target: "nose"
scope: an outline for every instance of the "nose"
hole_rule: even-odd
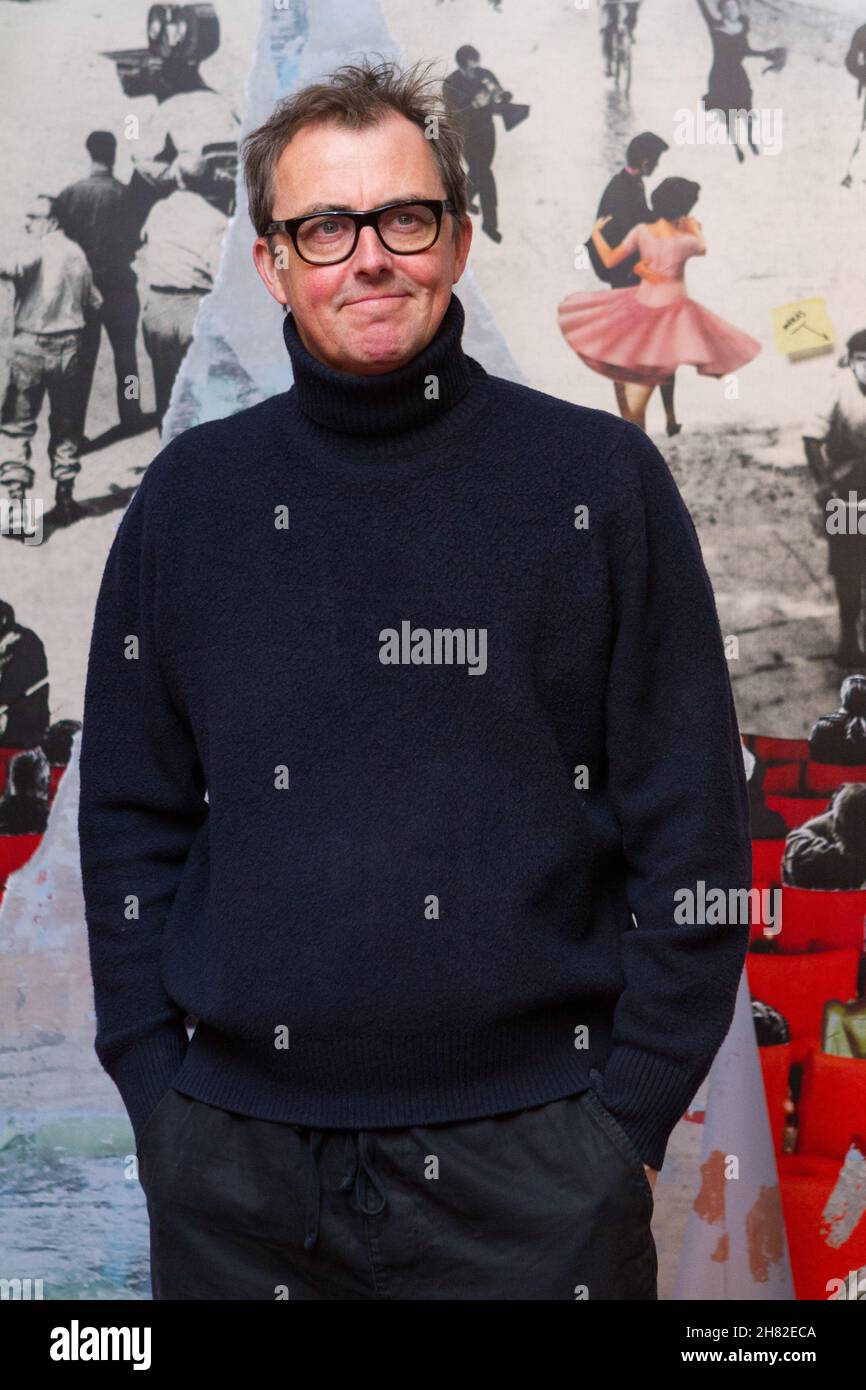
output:
[[[374,227],[370,226],[361,227],[360,234],[353,258],[355,269],[364,271],[368,273],[374,273],[391,265],[391,256],[387,249],[380,240]]]

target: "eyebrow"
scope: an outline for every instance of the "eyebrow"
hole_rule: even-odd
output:
[[[329,202],[315,202],[293,216],[301,217],[321,212],[341,212],[360,211],[352,208],[345,204]],[[375,206],[386,206],[391,203],[395,203],[407,201],[427,201],[438,196],[415,191],[411,191],[384,200]]]

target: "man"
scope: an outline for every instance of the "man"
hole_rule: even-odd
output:
[[[194,334],[194,325],[203,296],[210,293],[216,278],[228,217],[223,204],[224,184],[209,178],[209,165],[206,157],[187,155],[177,159],[178,190],[153,205],[144,228],[147,295],[143,315],[143,334],[154,377],[157,421],[160,431],[169,405],[173,385]]]
[[[35,632],[17,623],[13,606],[0,598],[0,747],[31,748],[40,743],[49,725],[49,691],[47,662],[43,642]]]
[[[655,220],[646,197],[644,178],[651,176],[657,166],[662,153],[669,148],[668,143],[652,132],[642,132],[630,141],[626,151],[625,167],[612,177],[605,188],[598,206],[596,217],[610,216],[612,220],[604,228],[605,239],[610,246],[617,246],[636,224]],[[613,269],[605,268],[590,237],[586,244],[591,262],[598,277],[616,288],[638,285],[640,281],[633,268],[639,259],[639,252],[626,258]]]
[[[443,114],[435,141],[424,136],[439,108],[423,71],[361,62],[287,98],[243,146],[255,265],[270,295],[287,309],[283,330],[295,381],[290,391],[178,435],[150,465],[115,535],[97,602],[85,695],[79,829],[97,1016],[96,1050],[131,1114],[149,1213],[155,1298],[656,1299],[652,1185],[668,1141],[729,1027],[747,945],[750,854],[747,787],[722,638],[695,530],[663,457],[635,426],[490,375],[461,348],[464,310],[454,293],[472,242],[458,131]],[[698,879],[723,891],[742,888],[743,919],[683,924],[674,898]]]
[[[636,42],[636,29],[640,0],[629,3],[620,4],[618,0],[599,0],[602,38],[602,50],[606,65],[605,76],[613,76],[613,38],[622,13],[625,26],[632,42]]]
[[[136,353],[136,337],[139,312],[137,278],[131,264],[140,242],[133,220],[126,186],[113,176],[117,142],[111,131],[92,131],[84,144],[91,159],[90,174],[62,189],[55,201],[55,212],[62,231],[83,249],[103,301],[100,317],[94,318],[85,339],[81,375],[82,433],[103,326],[106,330],[113,352],[116,381],[116,395],[120,435],[131,434],[141,429],[140,387]]]
[[[498,200],[495,180],[492,169],[496,136],[493,118],[496,108],[494,98],[502,89],[494,74],[480,65],[480,54],[472,45],[464,45],[454,54],[458,69],[448,76],[443,83],[443,96],[449,112],[459,125],[463,138],[464,153],[468,172],[468,198],[470,203],[479,198],[483,232],[498,244],[503,238],[498,226]]]
[[[838,766],[856,767],[866,764],[866,675],[852,674],[844,679],[841,685],[838,707],[832,712],[817,719],[808,736],[809,761]]]
[[[34,748],[17,752],[10,761],[7,789],[0,798],[0,835],[43,834],[47,826],[49,811],[50,767],[47,759],[41,749]]]
[[[0,484],[6,487],[10,500],[23,501],[26,490],[32,488],[35,474],[30,464],[31,444],[46,391],[50,403],[48,449],[52,477],[56,483],[55,505],[44,518],[63,526],[79,517],[82,509],[72,496],[75,477],[80,471],[81,419],[81,366],[83,342],[88,325],[102,307],[102,296],[95,286],[84,252],[59,229],[51,197],[38,194],[26,214],[25,226],[30,245],[0,264],[0,276],[10,279],[15,287],[14,326],[8,384],[0,415]],[[4,530],[6,536],[22,534]]]
[[[834,582],[839,617],[839,638],[834,653],[835,664],[848,669],[866,664],[866,535],[862,518],[866,510],[866,328],[851,335],[838,365],[847,369],[807,426],[802,437],[807,464],[816,486],[816,496],[822,514],[821,523],[828,545],[828,570]]]
[[[862,888],[866,882],[866,783],[844,783],[833,792],[827,811],[810,819],[788,833],[782,863],[782,884],[812,889],[851,890]]]
[[[81,729],[81,721],[70,719],[55,720],[50,726],[41,741],[41,747],[51,768],[66,768],[70,763],[75,736]]]

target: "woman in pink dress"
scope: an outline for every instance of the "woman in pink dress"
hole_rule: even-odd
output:
[[[587,366],[614,381],[620,415],[645,429],[646,406],[655,387],[671,380],[678,365],[693,365],[700,375],[719,377],[733,372],[755,358],[761,343],[687,296],[683,267],[688,257],[707,253],[700,222],[688,215],[696,201],[700,185],[684,178],[665,178],[650,196],[656,221],[636,225],[614,249],[607,244],[600,230],[610,218],[599,218],[591,236],[604,266],[612,268],[637,251],[642,259],[634,266],[643,281],[640,285],[618,289],[572,293],[558,307],[558,324],[567,342]],[[664,393],[668,435],[675,435],[681,427],[675,419],[672,388]]]

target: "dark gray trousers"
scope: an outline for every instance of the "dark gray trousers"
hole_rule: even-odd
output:
[[[658,1256],[650,1227],[654,1196],[639,1156],[618,1122],[591,1088],[560,1100],[518,1111],[473,1120],[375,1130],[319,1129],[246,1117],[168,1089],[145,1123],[139,1146],[139,1175],[150,1215],[152,1296],[159,1300],[399,1299],[408,1300],[656,1300]]]

